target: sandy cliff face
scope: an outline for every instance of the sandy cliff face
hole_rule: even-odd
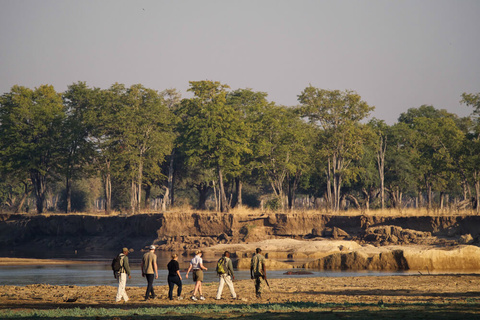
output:
[[[0,220],[0,247],[35,245],[53,249],[60,248],[94,250],[100,246],[104,249],[117,249],[121,246],[125,246],[141,248],[152,243],[159,244],[162,250],[191,250],[201,247],[206,247],[221,243],[244,243],[277,238],[310,239],[322,238],[353,240],[359,243],[369,243],[379,246],[394,244],[420,243],[425,244],[440,243],[459,239],[461,235],[471,234],[473,241],[477,240],[480,230],[480,217],[475,216],[409,217],[391,217],[326,215],[310,213],[284,213],[253,215],[243,215],[200,212],[196,213],[169,213],[145,214],[130,216],[104,216],[56,215],[47,216],[25,215],[1,215]]]

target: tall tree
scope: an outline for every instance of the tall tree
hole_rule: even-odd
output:
[[[467,179],[471,181],[475,190],[475,204],[476,212],[480,214],[480,93],[472,94],[463,93],[461,102],[473,108],[473,111],[471,116],[473,125],[466,133],[465,145],[462,149],[462,158],[467,177]]]
[[[318,153],[324,158],[327,163],[327,168],[325,173],[327,178],[327,198],[330,204],[332,210],[336,211],[340,210],[341,188],[345,176],[354,173],[348,170],[352,161],[360,158],[363,151],[363,142],[365,139],[365,126],[359,122],[365,119],[374,108],[370,106],[356,93],[348,90],[343,92],[336,90],[331,91],[316,88],[309,86],[299,95],[298,99],[303,108],[303,114],[314,124],[321,130],[319,136],[321,143],[321,148]]]
[[[37,212],[42,213],[46,208],[47,181],[57,169],[61,158],[61,129],[65,114],[61,95],[54,90],[53,86],[43,85],[33,90],[20,86],[14,86],[9,93],[4,94],[0,99],[0,135],[2,139],[0,154],[2,162],[14,170],[24,170],[29,173],[35,191]]]
[[[140,211],[143,181],[143,176],[145,168],[145,164],[148,160],[150,169],[160,172],[159,167],[165,160],[166,155],[170,154],[173,146],[173,132],[171,124],[172,120],[170,112],[159,93],[154,90],[145,88],[140,85],[133,85],[126,91],[124,109],[122,113],[124,124],[119,131],[122,142],[124,159],[128,164],[132,185],[131,195],[132,199],[132,212],[136,212]]]
[[[410,109],[405,113],[400,116],[399,121],[407,124],[415,133],[414,141],[418,156],[415,160],[414,164],[419,171],[419,178],[423,182],[427,197],[427,208],[431,209],[433,205],[433,191],[445,192],[448,181],[454,178],[455,164],[454,156],[457,152],[457,150],[462,144],[464,138],[464,134],[456,125],[456,116],[443,110],[438,110],[431,106],[422,106],[417,109]]]
[[[238,111],[226,102],[226,97],[228,86],[220,83],[221,82],[203,81],[191,81],[189,91],[194,93],[194,98],[183,100],[180,109],[181,122],[180,127],[181,136],[180,141],[190,164],[195,165],[200,165],[206,169],[212,168],[216,170],[220,192],[220,209],[223,213],[229,209],[224,184],[225,171],[236,171],[240,163],[240,155],[248,150],[247,141],[244,136],[244,124]]]
[[[72,194],[72,180],[84,177],[87,172],[88,165],[92,160],[94,151],[92,141],[88,139],[92,128],[93,119],[88,119],[92,114],[91,110],[97,102],[99,89],[92,89],[87,86],[85,82],[79,82],[68,86],[67,90],[63,95],[63,99],[66,110],[66,117],[63,124],[62,131],[62,141],[64,158],[61,164],[61,169],[65,179],[66,206],[64,209],[66,213],[72,210],[71,202]]]

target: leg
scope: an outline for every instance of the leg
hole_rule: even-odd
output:
[[[221,297],[223,289],[225,282],[225,275],[220,275],[219,278],[219,284],[216,297],[217,300],[221,299]]]
[[[232,276],[226,276],[225,278],[225,282],[227,285],[230,291],[231,295],[233,299],[236,299],[236,295],[233,284],[231,277]]]
[[[120,302],[122,298],[123,298],[125,302],[128,301],[128,297],[125,290],[126,286],[127,274],[125,273],[119,273],[118,276],[118,282],[119,282],[117,294],[116,298],[116,302]]]
[[[174,278],[169,276],[168,279],[168,283],[169,289],[168,296],[170,300],[173,300],[173,291],[175,283],[174,282],[172,278]]]
[[[200,286],[201,288],[201,283],[200,281],[196,281],[195,285],[194,290],[193,296],[197,296],[196,295],[199,290],[201,295],[201,291]]]
[[[176,277],[177,279],[177,283],[176,281],[177,287],[177,297],[180,297],[181,296],[182,288],[182,282],[178,276]]]
[[[261,297],[262,289],[262,279],[264,279],[260,276],[255,276],[255,288],[257,297]]]
[[[154,274],[146,274],[146,276],[148,283],[147,287],[146,298],[150,297],[149,296],[149,295],[153,298],[155,297],[154,288],[153,286],[154,276],[155,278]]]

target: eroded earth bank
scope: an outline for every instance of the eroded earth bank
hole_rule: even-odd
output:
[[[160,250],[187,252],[201,248],[214,255],[219,255],[226,249],[234,253],[237,268],[248,268],[249,257],[256,246],[262,246],[272,268],[304,267],[317,269],[348,270],[418,270],[423,273],[436,270],[469,271],[480,270],[480,251],[478,247],[480,230],[480,216],[421,216],[397,217],[362,215],[352,216],[330,215],[311,213],[230,214],[200,212],[196,213],[163,213],[128,216],[54,215],[45,216],[27,215],[0,215],[0,254],[6,258],[16,251],[29,250],[68,250],[81,252],[116,251],[125,245],[138,251],[153,243],[159,245]]]

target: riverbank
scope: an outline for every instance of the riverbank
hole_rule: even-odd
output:
[[[478,244],[480,235],[480,216],[469,215],[397,216],[375,215],[376,213],[352,215],[335,215],[316,212],[282,213],[257,212],[237,213],[197,212],[166,212],[125,216],[62,215],[34,215],[6,214],[0,215],[0,255],[13,257],[19,252],[31,251],[35,252],[45,250],[49,251],[76,252],[81,255],[107,250],[116,251],[123,247],[133,248],[138,252],[152,244],[157,245],[160,250],[182,252],[224,244],[250,243],[271,239],[292,239],[301,240],[324,239],[355,241],[359,244],[370,244],[376,247],[391,245],[423,245],[446,246],[462,244]]]
[[[46,259],[40,259],[20,258],[16,258],[0,257],[0,266],[19,266],[36,265],[40,266],[51,265],[62,265],[79,264],[83,264],[90,263],[87,261],[64,260]]]
[[[407,276],[358,277],[270,279],[270,288],[265,288],[263,298],[259,300],[255,298],[252,280],[235,281],[234,285],[239,299],[231,300],[227,287],[224,291],[222,300],[214,300],[217,288],[217,283],[204,284],[205,301],[192,301],[188,299],[193,288],[191,279],[183,281],[184,285],[183,295],[186,299],[171,301],[167,299],[168,286],[154,286],[158,299],[144,301],[145,288],[129,287],[127,282],[127,293],[130,298],[128,303],[115,304],[116,286],[93,286],[87,287],[69,286],[31,285],[23,287],[13,286],[0,286],[0,318],[12,317],[28,310],[77,309],[83,319],[82,310],[95,314],[95,310],[99,310],[97,316],[104,314],[107,310],[143,310],[150,308],[169,309],[168,317],[175,318],[181,315],[182,310],[189,310],[195,317],[226,318],[243,315],[250,316],[248,311],[240,311],[250,306],[250,312],[259,306],[263,306],[261,313],[267,313],[267,319],[275,319],[271,313],[294,312],[289,315],[293,318],[306,318],[316,312],[329,314],[338,311],[357,319],[348,311],[362,310],[363,315],[373,312],[385,312],[391,307],[393,314],[421,306],[422,311],[431,307],[436,312],[446,309],[447,313],[439,314],[434,318],[446,319],[448,315],[460,316],[456,313],[461,309],[461,318],[480,318],[480,275],[411,275]],[[136,316],[123,319],[152,319],[149,317]],[[221,314],[231,309],[240,310],[233,314]],[[295,306],[286,311],[282,311],[281,306]],[[414,312],[418,317],[420,313]]]

